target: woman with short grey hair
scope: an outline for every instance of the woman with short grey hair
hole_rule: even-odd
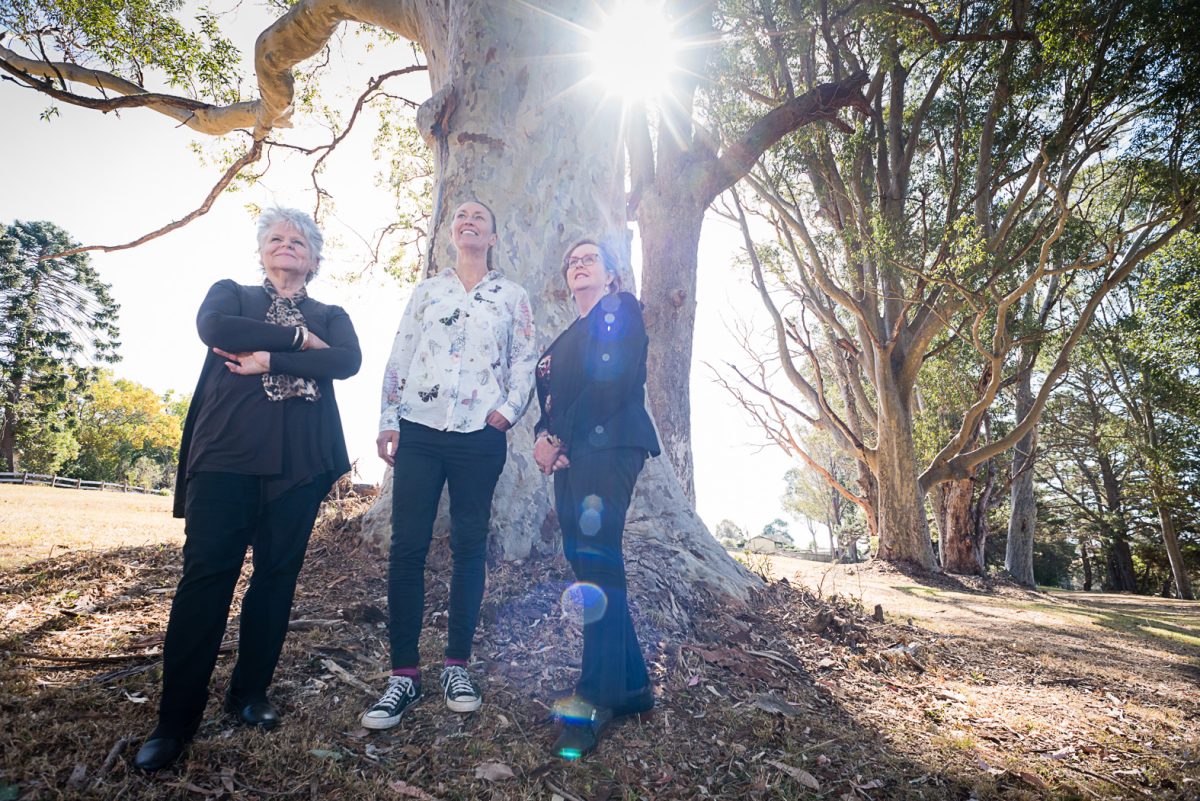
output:
[[[281,717],[266,695],[285,639],[296,582],[320,504],[333,484],[350,467],[332,382],[356,374],[362,358],[354,328],[344,309],[315,301],[305,288],[317,270],[323,238],[309,215],[293,209],[271,209],[259,216],[259,254],[265,277],[261,284],[246,286],[227,279],[213,284],[197,315],[198,334],[209,350],[185,420],[173,512],[186,520],[182,573],[167,624],[158,725],[137,754],[136,767],[153,772],[174,763],[199,728],[236,583],[249,545],[253,546],[253,573],[241,605],[238,654],[225,695],[224,707],[239,723],[270,731],[278,725]]]

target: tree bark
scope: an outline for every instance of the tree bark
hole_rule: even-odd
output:
[[[1106,588],[1109,592],[1137,592],[1137,580],[1133,564],[1131,551],[1127,539],[1127,524],[1124,514],[1121,486],[1112,462],[1107,453],[1100,451],[1097,461],[1099,466],[1106,507],[1103,537],[1105,543],[1106,575],[1107,579]]]
[[[1037,429],[1035,425],[1016,445],[1011,469],[1010,512],[1007,533],[1005,567],[1015,582],[1028,587],[1034,587],[1033,554],[1037,510],[1034,489],[1034,468],[1037,444]],[[1023,419],[1033,406],[1034,398],[1031,388],[1031,370],[1024,370],[1020,376],[1016,391],[1016,419]]]
[[[1154,500],[1160,520],[1160,527],[1171,568],[1177,595],[1181,600],[1195,600],[1181,551],[1173,518],[1160,490],[1156,488],[1154,492]]]
[[[1123,536],[1111,538],[1105,547],[1106,584],[1105,591],[1135,593],[1137,589],[1137,579],[1133,565],[1131,551],[1128,543]]]
[[[683,192],[664,192],[657,187],[639,204],[637,217],[642,244],[643,270],[642,295],[650,344],[647,363],[649,405],[659,431],[664,455],[670,460],[688,499],[693,503],[695,497],[690,418],[690,380],[696,305],[698,247],[705,208],[695,206]]]
[[[930,571],[936,566],[920,487],[913,436],[912,416],[909,398],[905,397],[892,376],[890,364],[885,363],[876,368],[880,378],[878,389],[878,413],[879,417],[876,473],[878,496],[877,512],[879,531],[879,558],[894,562],[909,562]],[[887,362],[887,355],[879,360]]]
[[[980,532],[975,515],[974,498],[975,481],[973,477],[943,483],[934,489],[935,518],[938,524],[942,568],[947,572],[962,575],[984,575],[983,544],[979,537]]]
[[[1084,591],[1091,591],[1093,586],[1093,576],[1091,562],[1091,558],[1085,542],[1081,539],[1079,545],[1084,576],[1084,582],[1083,587]]]
[[[16,426],[15,413],[15,399],[16,393],[11,393],[3,411],[3,419],[0,425],[0,462],[7,473],[16,471],[15,448],[15,430]]]
[[[587,43],[574,27],[557,20],[594,24],[595,5],[585,0],[553,3],[547,15],[516,4],[499,6],[481,1],[456,3],[451,19],[442,3],[422,3],[420,23],[433,94],[418,112],[418,124],[434,152],[435,186],[428,273],[454,263],[447,225],[455,205],[473,197],[493,207],[497,217],[496,267],[529,291],[541,346],[547,346],[577,315],[560,275],[560,256],[570,242],[587,234],[607,237],[627,256],[629,236],[625,223],[623,159],[618,136],[619,106],[582,89],[586,66],[584,59],[554,58],[552,69],[545,66],[546,58],[583,52]],[[625,549],[630,582],[641,607],[656,607],[678,624],[712,601],[737,605],[747,600],[758,580],[726,554],[704,527],[666,458],[649,459],[639,481],[626,526]],[[550,555],[561,547],[548,482],[532,460],[532,428],[538,413],[533,407],[510,434],[509,458],[496,490],[491,523],[492,556],[509,560]],[[390,542],[391,479],[388,473],[380,499],[363,519],[362,537],[380,547]],[[661,244],[663,257],[694,263],[699,227],[682,233]],[[675,363],[650,365],[650,370],[686,371],[690,361],[690,341]],[[622,269],[622,285],[634,289],[627,263]],[[447,533],[444,514],[435,534]]]

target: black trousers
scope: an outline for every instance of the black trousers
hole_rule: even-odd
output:
[[[400,441],[395,456],[388,598],[390,648],[393,669],[419,665],[419,644],[424,608],[424,569],[442,489],[448,487],[451,525],[450,543],[453,565],[450,592],[446,659],[469,660],[485,585],[487,540],[493,493],[507,457],[507,435],[492,426],[466,433],[436,430],[407,420],[400,420]]]
[[[623,528],[636,480],[645,462],[645,451],[638,448],[615,448],[571,455],[571,466],[554,474],[556,510],[562,531],[564,552],[578,581],[597,585],[604,595],[603,613],[584,613],[582,671],[575,693],[594,705],[610,707],[617,711],[633,707],[650,692],[649,678],[628,608],[626,576],[622,550]]]
[[[248,545],[253,547],[253,573],[242,603],[238,655],[228,692],[245,703],[264,699],[285,639],[295,587],[318,510],[332,483],[327,475],[290,490],[274,500],[263,502],[263,477],[229,473],[203,472],[191,476],[187,487],[183,573],[173,601],[164,644],[163,688],[156,735],[189,738],[198,726],[208,698],[208,686],[225,630],[229,608]]]

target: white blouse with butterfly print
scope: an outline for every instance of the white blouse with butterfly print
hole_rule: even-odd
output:
[[[527,292],[518,284],[491,270],[471,291],[466,291],[453,269],[447,269],[417,285],[402,316],[384,375],[381,402],[380,430],[398,430],[401,418],[439,430],[466,432],[483,429],[489,412],[496,410],[514,425],[527,408],[534,388],[535,332]]]

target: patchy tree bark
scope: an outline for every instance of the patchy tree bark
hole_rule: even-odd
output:
[[[1033,549],[1036,526],[1037,507],[1034,492],[1034,467],[1037,445],[1037,427],[1033,428],[1015,444],[1011,473],[1010,500],[1005,559],[1005,568],[1016,582],[1028,587],[1035,586],[1033,567]],[[1022,370],[1016,384],[1015,416],[1019,419],[1028,414],[1033,402],[1031,383],[1032,370]]]

